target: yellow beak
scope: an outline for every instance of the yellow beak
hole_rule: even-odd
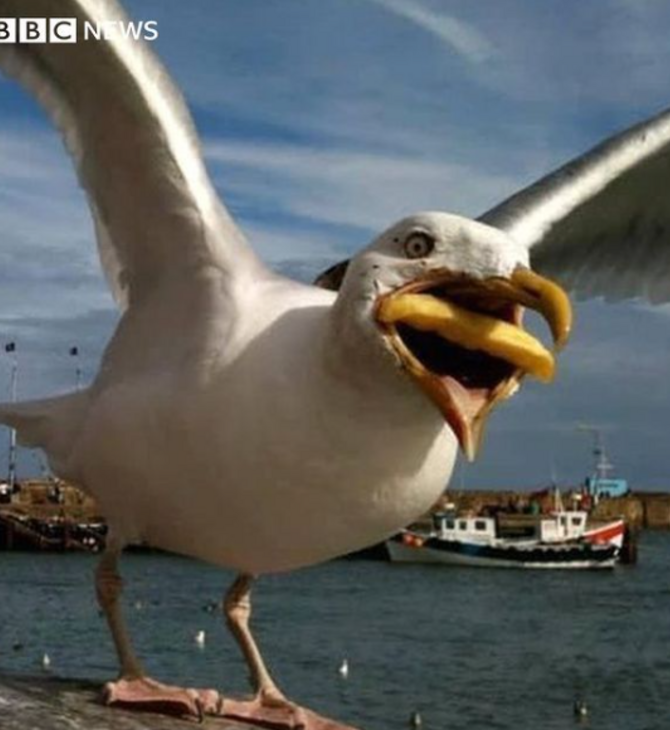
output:
[[[470,460],[474,459],[480,443],[486,417],[497,402],[512,394],[521,378],[527,374],[549,383],[555,375],[555,354],[567,341],[572,327],[572,310],[568,297],[558,285],[526,269],[517,269],[509,279],[498,277],[482,280],[449,274],[433,275],[382,297],[377,305],[377,320],[384,329],[402,363],[441,410],[459,439],[463,451]],[[399,325],[420,333],[427,333],[465,350],[481,353],[497,363],[506,363],[509,367],[502,376],[486,382],[486,387],[470,387],[466,378],[457,379],[450,374],[448,362],[444,372],[437,373],[428,368],[404,341],[398,330]],[[553,352],[521,327],[521,307],[537,310],[548,322],[554,341]],[[487,303],[493,304],[487,312]]]

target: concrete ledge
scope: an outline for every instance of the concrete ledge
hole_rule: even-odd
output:
[[[37,677],[19,677],[0,674],[0,729],[5,730],[185,730],[198,726],[193,721],[174,719],[150,713],[133,713],[118,709],[105,707],[98,702],[101,685],[77,680]],[[242,730],[245,726],[225,720],[208,718],[200,727],[216,730]]]

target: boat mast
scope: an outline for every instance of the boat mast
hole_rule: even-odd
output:
[[[606,454],[602,430],[594,426],[581,424],[578,427],[579,430],[591,433],[594,439],[592,452],[594,459],[594,479],[599,482],[608,478],[609,474],[614,468],[613,464],[609,460]]]

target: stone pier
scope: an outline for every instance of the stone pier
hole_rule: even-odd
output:
[[[0,674],[0,730],[187,730],[198,726],[194,721],[175,719],[151,713],[128,712],[123,710],[103,706],[99,701],[101,685],[83,681],[38,677],[19,677]],[[249,726],[215,718],[208,718],[199,726],[210,730],[248,730]]]

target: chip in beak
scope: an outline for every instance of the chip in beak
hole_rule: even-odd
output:
[[[548,383],[554,378],[555,364],[554,353],[564,345],[570,333],[572,318],[570,302],[564,291],[554,283],[526,269],[518,268],[509,279],[498,277],[480,280],[447,272],[434,273],[381,297],[377,306],[376,317],[391,347],[409,373],[436,404],[455,433],[467,458],[473,460],[479,447],[487,415],[496,403],[514,393],[522,377],[528,374]],[[521,327],[523,307],[538,311],[548,322],[554,341],[553,352]]]

